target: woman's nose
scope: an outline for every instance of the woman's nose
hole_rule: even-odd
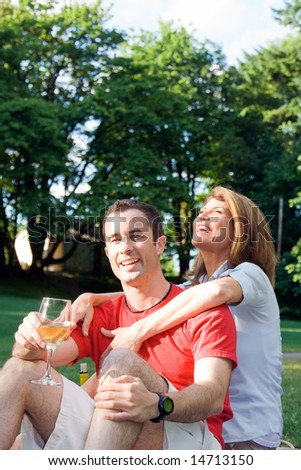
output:
[[[203,212],[199,214],[198,219],[199,220],[209,220],[210,218],[208,212],[204,211]]]

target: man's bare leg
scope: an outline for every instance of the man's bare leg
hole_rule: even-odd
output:
[[[59,411],[62,393],[62,387],[53,387],[31,384],[29,381],[33,378],[38,378],[44,374],[46,365],[43,361],[30,362],[15,358],[11,358],[5,364],[0,372],[0,417],[1,421],[0,432],[0,449],[10,449],[19,433],[24,413],[27,413],[35,428],[39,433],[44,441],[47,441],[54,428]],[[54,377],[59,378],[59,374],[53,370]]]
[[[163,422],[155,423],[149,422],[144,423],[140,434],[133,448],[135,450],[163,450]]]
[[[115,422],[104,419],[105,410],[95,409],[91,422],[85,448],[88,449],[116,450],[133,449],[140,434],[143,424],[131,421]],[[166,391],[167,387],[163,379],[142,359],[138,355],[127,349],[115,349],[105,359],[101,367],[100,381],[108,381],[115,377],[122,375],[129,375],[140,378],[149,390]]]
[[[13,444],[10,448],[10,450],[21,450],[21,441],[22,437],[21,436],[21,432],[16,438]]]

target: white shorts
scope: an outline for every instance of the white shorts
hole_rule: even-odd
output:
[[[186,423],[166,421],[164,423],[164,434],[163,449],[184,450],[221,450],[221,446],[219,442],[210,431],[206,421],[191,423]],[[165,379],[168,384],[168,391],[175,391],[177,390],[165,377]]]
[[[95,401],[79,386],[63,376],[63,392],[60,410],[55,428],[45,445],[45,443],[37,431],[36,431],[27,415],[24,416],[21,429],[21,449],[32,450],[80,450],[84,449],[92,415],[95,408]]]
[[[83,389],[73,382],[63,377],[63,392],[60,410],[54,431],[49,438],[46,444],[33,426],[28,416],[26,414],[22,422],[21,436],[21,449],[32,450],[84,450],[91,419],[95,408],[95,402]],[[210,431],[205,421],[194,423],[182,423],[167,421],[164,424],[164,436],[163,449],[203,450],[222,449],[219,443]],[[175,387],[169,383],[169,391],[176,391]]]

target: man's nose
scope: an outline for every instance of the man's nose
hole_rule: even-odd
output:
[[[131,251],[132,247],[132,242],[130,238],[128,237],[122,237],[122,239],[119,246],[120,246],[120,252],[123,253],[127,253],[127,252]]]

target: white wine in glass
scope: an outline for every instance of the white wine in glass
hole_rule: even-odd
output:
[[[44,376],[39,379],[29,381],[32,383],[51,386],[59,386],[62,384],[54,380],[51,376],[51,364],[53,353],[57,346],[57,344],[65,340],[69,336],[71,329],[71,301],[66,299],[59,299],[57,298],[43,297],[39,311],[39,318],[41,322],[41,326],[37,329],[40,335],[46,343],[47,355],[47,367]]]

